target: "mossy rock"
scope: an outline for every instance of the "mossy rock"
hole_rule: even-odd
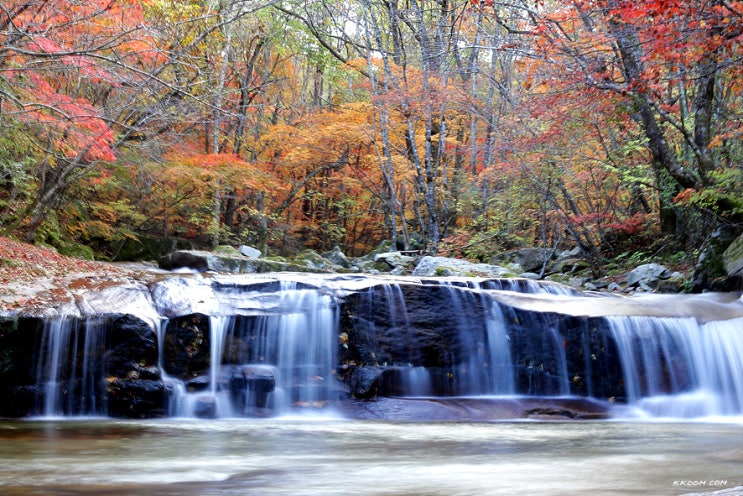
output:
[[[334,271],[342,268],[323,256],[312,250],[304,250],[297,255],[290,263],[301,266],[305,266],[314,269],[325,271]]]
[[[723,254],[722,261],[728,276],[736,276],[743,275],[743,235],[735,239],[728,247]]]
[[[707,290],[724,291],[732,290],[729,286],[729,274],[726,268],[723,255],[741,233],[729,226],[722,226],[713,232],[705,241],[697,261],[692,278],[691,291],[695,293]]]
[[[118,261],[131,261],[156,260],[176,250],[188,250],[192,248],[191,243],[185,240],[177,238],[145,235],[141,235],[134,239],[128,238],[121,243],[121,246],[111,250],[115,255],[114,259]]]
[[[86,245],[75,243],[67,243],[60,246],[57,251],[62,255],[86,260],[95,260],[95,254],[92,248]]]
[[[237,257],[242,255],[237,249],[231,246],[227,245],[221,245],[214,248],[214,253],[228,255]]]

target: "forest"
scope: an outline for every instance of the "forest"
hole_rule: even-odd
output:
[[[4,0],[0,6],[0,235],[57,248],[62,253],[105,260],[119,260],[125,242],[149,238],[184,239],[196,247],[247,244],[279,256],[306,249],[325,250],[337,246],[350,255],[366,254],[385,241],[405,250],[483,260],[495,252],[521,247],[580,247],[594,267],[641,252],[691,259],[709,234],[722,227],[743,231],[743,2],[734,0],[435,0]]]

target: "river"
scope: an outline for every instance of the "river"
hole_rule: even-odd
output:
[[[178,419],[131,421],[98,419],[0,421],[0,485],[2,496],[65,496],[76,495],[123,496],[338,495],[390,496],[603,495],[678,495],[691,492],[710,491],[743,485],[743,422],[645,422],[623,421],[579,422],[421,423],[404,423],[334,419],[186,420]]]

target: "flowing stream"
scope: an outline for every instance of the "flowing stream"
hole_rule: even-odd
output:
[[[485,496],[529,494],[570,495],[673,495],[743,486],[743,423],[666,423],[604,422],[570,423],[517,422],[497,423],[406,423],[287,418],[266,420],[182,420],[114,421],[97,419],[57,421],[19,421],[0,423],[0,487],[4,496],[50,496],[75,495],[136,496],[281,495],[302,496],[362,494],[368,496]]]

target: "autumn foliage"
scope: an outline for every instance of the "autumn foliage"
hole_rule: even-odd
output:
[[[742,226],[743,204],[738,192],[743,181],[741,44],[743,13],[742,2],[590,0],[570,2],[382,2],[367,0],[340,2],[222,2],[217,3],[120,0],[23,2],[12,0],[0,7],[0,223],[4,233],[57,246],[86,245],[102,256],[116,258],[123,243],[147,236],[187,239],[197,246],[249,243],[278,254],[339,246],[349,254],[363,254],[388,239],[403,249],[452,254],[486,260],[493,251],[521,246],[580,247],[599,266],[603,259],[655,243],[690,252],[718,225]]]

